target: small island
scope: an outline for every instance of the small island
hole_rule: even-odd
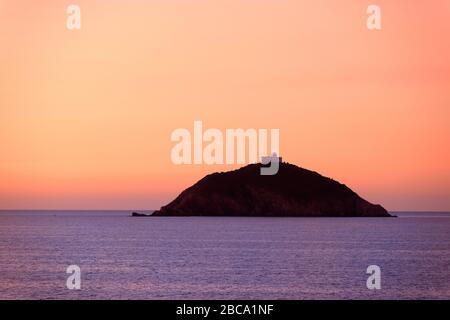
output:
[[[381,205],[373,204],[365,200],[345,185],[334,180],[323,176],[316,172],[301,168],[292,164],[280,161],[278,174],[272,175],[260,175],[261,164],[251,164],[234,171],[215,173],[208,175],[184,191],[174,200],[153,213],[152,216],[221,216],[272,217],[392,217]]]
[[[148,217],[152,215],[150,214],[148,214],[136,212],[132,212],[130,216],[133,217]]]

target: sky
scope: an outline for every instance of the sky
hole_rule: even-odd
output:
[[[389,210],[450,210],[450,1],[364,0],[201,0],[55,1],[0,0],[0,209],[157,209],[208,173],[235,169],[241,165],[174,165],[171,160],[171,133],[178,128],[193,130],[193,121],[202,120],[204,128],[280,128],[280,151],[285,161],[313,170],[344,183],[370,202],[381,204]],[[369,31],[366,26],[367,8],[371,3],[381,7],[382,30]],[[81,8],[81,30],[68,30],[66,7],[74,3]]]

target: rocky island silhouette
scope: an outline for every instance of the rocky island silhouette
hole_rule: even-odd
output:
[[[295,165],[280,161],[278,173],[274,175],[260,175],[260,169],[266,165],[258,164],[251,164],[236,170],[232,171],[209,174],[190,187],[185,190],[174,200],[153,213],[152,216],[226,216],[267,217],[392,217],[381,205],[373,204],[365,200],[345,185],[334,180],[323,176],[316,172],[301,168]]]

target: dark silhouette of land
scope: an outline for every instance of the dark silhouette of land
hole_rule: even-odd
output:
[[[132,212],[131,217],[147,217],[152,215],[149,214],[141,213],[137,212]]]
[[[345,185],[312,171],[307,170],[285,162],[280,162],[279,172],[275,175],[260,175],[261,164],[252,164],[233,171],[210,174],[182,192],[176,199],[151,215],[153,216],[243,216],[276,217],[388,217],[392,216],[381,206],[372,204],[362,198]]]

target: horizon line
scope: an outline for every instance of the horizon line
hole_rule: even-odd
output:
[[[155,211],[160,209],[6,209],[0,208],[0,212],[3,211]],[[446,210],[386,210],[390,213],[450,213],[450,209]]]

